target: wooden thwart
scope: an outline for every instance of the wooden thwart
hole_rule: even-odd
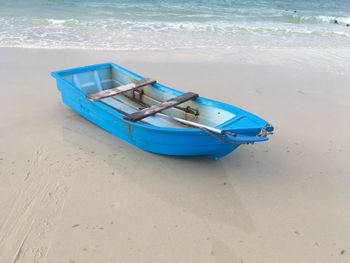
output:
[[[86,97],[89,99],[95,101],[101,100],[101,99],[113,96],[137,89],[154,83],[157,81],[149,78],[145,78],[147,79],[137,81],[121,86],[114,88],[101,91],[96,93],[90,94]]]
[[[166,101],[152,106],[148,108],[146,108],[140,111],[132,113],[133,114],[127,114],[124,118],[124,119],[132,121],[138,121],[144,118],[148,117],[164,110],[172,107],[195,98],[198,97],[198,94],[190,92],[183,94],[174,98],[170,99]]]

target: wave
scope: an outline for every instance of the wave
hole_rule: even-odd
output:
[[[203,22],[199,21],[157,21],[147,20],[141,21],[129,20],[125,20],[113,18],[97,19],[88,20],[84,19],[74,19],[30,18],[8,18],[0,17],[0,30],[4,30],[8,28],[19,30],[26,30],[46,29],[53,29],[57,28],[70,30],[71,28],[94,29],[100,28],[105,29],[110,29],[119,28],[123,30],[129,30],[140,29],[156,31],[164,31],[169,30],[195,32],[219,32],[228,33],[243,30],[260,31],[258,30],[271,31],[281,31],[301,33],[312,33],[312,27],[307,24],[303,25],[290,23],[279,23],[275,21],[247,21],[243,20],[239,22],[235,21],[219,21],[221,20]],[[320,21],[323,23],[333,23],[335,19],[339,23],[350,24],[350,17],[315,16],[304,16],[297,19],[303,21]],[[324,27],[323,31],[332,32],[336,28]],[[322,27],[318,27],[320,30]]]
[[[325,16],[319,15],[321,16],[301,16],[300,19],[302,22],[307,23],[323,23],[330,24],[328,23],[334,24],[334,21],[336,21],[341,24],[350,24],[350,15],[349,17]]]
[[[84,19],[71,18],[65,19],[18,17],[0,17],[0,46],[4,47],[55,48],[59,47],[66,48],[112,49],[118,50],[133,49],[163,49],[186,48],[208,48],[213,47],[228,48],[239,45],[252,46],[262,45],[275,46],[350,46],[350,28],[343,26],[325,25],[331,23],[332,19],[336,19],[341,23],[347,23],[350,17],[336,18],[329,16],[303,16],[298,19],[308,22],[303,24],[271,21],[235,21],[219,20],[202,22],[196,21],[157,21],[153,20],[135,21],[114,18]],[[312,21],[321,21],[317,23]]]

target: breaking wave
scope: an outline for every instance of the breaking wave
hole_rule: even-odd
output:
[[[216,5],[193,0],[187,1],[179,0],[176,5],[171,1],[155,1],[158,5],[144,0],[140,1],[78,1],[70,1],[60,2],[58,7],[56,1],[38,0],[46,8],[43,12],[33,11],[30,6],[3,5],[0,11],[0,47],[56,48],[99,49],[124,50],[133,49],[166,49],[189,48],[230,48],[236,46],[343,46],[350,47],[350,25],[350,15],[341,8],[333,15],[329,14],[323,10],[300,10],[286,9],[283,1],[255,1],[253,7],[251,1],[246,1],[244,5],[236,6],[234,1],[214,1]],[[276,8],[275,3],[279,3],[280,7]],[[79,11],[73,8],[80,7]]]

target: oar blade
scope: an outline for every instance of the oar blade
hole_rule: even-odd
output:
[[[236,134],[236,136],[234,136],[229,134],[225,134],[226,138],[230,141],[234,143],[242,143],[242,144],[246,143],[250,143],[263,142],[268,140],[268,138],[267,137],[259,136],[252,136],[246,135]]]

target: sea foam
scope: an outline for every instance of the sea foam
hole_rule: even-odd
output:
[[[303,46],[327,47],[331,46],[350,47],[350,28],[345,25],[350,23],[350,3],[344,2],[342,6],[336,6],[332,1],[317,5],[313,1],[306,3],[296,1],[294,4],[275,1],[245,1],[238,3],[231,1],[211,1],[205,2],[192,0],[184,2],[162,1],[149,2],[144,0],[140,1],[86,1],[77,3],[73,1],[57,1],[39,0],[36,7],[34,3],[30,4],[15,5],[10,3],[3,5],[0,11],[0,47],[106,49],[116,50],[135,49],[166,49],[189,48],[231,48],[237,46],[270,46],[274,47]]]

